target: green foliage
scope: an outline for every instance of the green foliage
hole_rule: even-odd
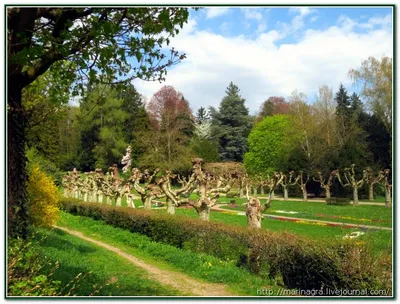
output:
[[[31,223],[37,226],[42,226],[51,227],[55,224],[59,214],[59,192],[52,179],[42,172],[37,165],[34,165],[29,177],[27,185],[27,190],[29,202],[28,205],[28,212]]]
[[[264,174],[269,171],[278,170],[287,170],[287,165],[290,154],[296,144],[299,137],[297,130],[293,130],[293,125],[289,115],[276,115],[264,118],[263,120],[254,126],[248,138],[249,150],[246,154],[244,160],[244,164],[247,171],[251,174]]]
[[[392,135],[392,75],[393,71],[392,62],[392,58],[388,57],[384,57],[380,60],[370,56],[368,59],[363,61],[360,68],[357,70],[350,70],[349,74],[355,82],[361,83],[362,87],[361,96],[365,98],[370,109],[374,114],[383,124],[386,128],[388,132]]]
[[[373,288],[382,287],[385,282],[382,275],[381,260],[376,260],[364,246],[351,242],[346,243],[340,242],[322,243],[286,233],[267,232],[260,229],[246,229],[220,223],[199,221],[191,218],[176,217],[144,210],[137,210],[126,208],[118,208],[96,204],[84,204],[74,200],[62,200],[62,209],[74,215],[87,216],[97,220],[102,220],[109,225],[146,235],[154,241],[165,243],[178,247],[215,256],[219,258],[233,260],[237,263],[261,275],[265,272],[272,277],[281,275],[286,286],[292,288],[318,289],[322,287],[355,289],[360,288]]]
[[[27,241],[20,239],[8,238],[8,259],[7,274],[8,280],[7,284],[8,288],[7,292],[8,296],[57,296],[61,286],[61,282],[52,278],[52,273],[57,266],[57,264],[50,264],[51,271],[47,273],[43,272],[43,265],[40,259],[40,250],[38,249],[37,242]]]
[[[222,99],[218,112],[214,109],[209,109],[212,116],[212,136],[219,141],[221,159],[224,161],[242,161],[244,155],[247,150],[247,137],[251,129],[252,123],[252,119],[245,105],[245,100],[239,94],[239,88],[231,82],[226,90],[226,96]]]
[[[65,62],[60,62],[46,72],[29,85],[24,88],[22,96],[22,106],[28,123],[25,129],[26,135],[26,143],[29,148],[35,148],[41,155],[55,163],[59,162],[59,121],[65,119],[67,107],[65,105],[69,102],[71,81],[62,81],[62,76],[57,72],[60,67],[67,69],[69,64]]]
[[[114,89],[104,86],[96,86],[89,91],[86,97],[82,100],[81,105],[80,113],[78,118],[81,126],[81,141],[80,145],[81,163],[81,168],[87,170],[94,170],[96,168],[106,169],[115,163],[119,163],[122,156],[128,144],[125,140],[123,131],[124,125],[129,115],[121,108],[123,104],[123,100],[117,98],[117,93]]]
[[[35,148],[31,148],[26,151],[26,156],[28,161],[27,164],[27,168],[28,172],[32,172],[34,164],[35,165],[37,165],[40,169],[42,171],[46,174],[52,178],[57,186],[61,185],[61,183],[62,179],[65,174],[66,173],[62,171],[51,161],[42,156]]]
[[[236,192],[229,192],[227,193],[226,194],[226,198],[232,198],[239,197],[239,194]]]
[[[147,107],[149,114],[151,123],[149,132],[144,132],[140,134],[140,138],[141,146],[145,148],[145,153],[143,153],[139,160],[139,167],[152,169],[159,168],[163,170],[171,170],[175,172],[187,172],[192,168],[191,161],[193,154],[189,146],[190,138],[193,134],[193,119],[192,111],[187,100],[184,97],[181,92],[176,91],[173,86],[164,86],[153,95]]]
[[[350,205],[350,199],[346,198],[327,198],[326,201],[327,205],[331,205],[344,206]]]
[[[193,139],[190,146],[193,151],[194,155],[203,159],[206,163],[211,162],[217,162],[220,160],[220,156],[218,150],[218,143],[208,139],[193,138]]]

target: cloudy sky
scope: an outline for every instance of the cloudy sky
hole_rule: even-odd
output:
[[[310,102],[314,100],[319,86],[327,84],[336,92],[341,81],[350,92],[359,91],[352,84],[348,76],[349,69],[359,67],[362,61],[370,57],[392,56],[393,47],[392,28],[392,8],[365,8],[287,7],[210,7],[195,11],[191,11],[189,21],[178,35],[172,40],[171,45],[187,55],[186,59],[179,64],[169,69],[166,82],[162,84],[155,82],[145,82],[137,79],[133,83],[139,92],[149,98],[164,85],[171,85],[184,94],[194,111],[201,106],[218,106],[225,94],[225,90],[231,80],[238,85],[252,115],[257,112],[261,103],[270,96],[282,96],[287,97],[295,90],[306,93]]]

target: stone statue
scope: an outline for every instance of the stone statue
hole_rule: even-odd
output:
[[[123,157],[120,164],[125,165],[122,169],[122,170],[125,174],[129,169],[131,165],[131,160],[132,162],[131,155],[132,150],[131,146],[128,146],[126,150],[126,154]]]

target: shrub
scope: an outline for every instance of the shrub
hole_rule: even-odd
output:
[[[51,272],[46,274],[41,273],[43,267],[40,259],[40,255],[36,243],[29,241],[24,241],[20,239],[8,239],[8,263],[7,272],[8,282],[7,286],[8,288],[7,292],[8,296],[53,296],[57,295],[60,288],[61,282],[51,280]],[[57,264],[52,267],[56,268]]]
[[[39,226],[45,226],[50,227],[54,225],[59,214],[59,195],[58,190],[52,179],[40,170],[38,166],[34,165],[27,184],[28,199],[29,197],[28,211],[32,224]]]
[[[327,198],[326,201],[327,205],[332,205],[343,206],[350,205],[350,199],[346,198]]]
[[[233,260],[239,266],[244,267],[255,273],[277,278],[281,277],[288,288],[318,289],[324,287],[333,289],[342,288],[357,289],[361,287],[375,289],[387,284],[382,278],[382,267],[378,267],[378,262],[364,245],[353,242],[336,241],[328,243],[315,241],[307,238],[285,233],[268,231],[260,229],[252,229],[216,222],[206,222],[191,218],[174,216],[153,211],[109,206],[95,203],[85,203],[71,199],[63,199],[61,203],[62,209],[72,214],[86,216],[103,221],[112,226],[129,230],[129,231],[146,235],[153,240],[196,252],[209,254],[222,259]]]
[[[229,198],[234,198],[239,196],[239,194],[235,192],[228,192],[227,194],[226,192],[226,197]]]

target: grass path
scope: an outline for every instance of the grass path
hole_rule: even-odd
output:
[[[225,285],[221,284],[200,282],[184,274],[168,270],[164,270],[146,263],[142,260],[130,254],[128,254],[117,248],[110,245],[85,236],[81,232],[69,229],[65,227],[56,226],[56,228],[94,244],[115,253],[131,262],[136,266],[141,268],[147,272],[150,278],[163,284],[168,285],[177,290],[181,291],[185,294],[189,293],[198,296],[233,296],[233,294],[229,293]]]

